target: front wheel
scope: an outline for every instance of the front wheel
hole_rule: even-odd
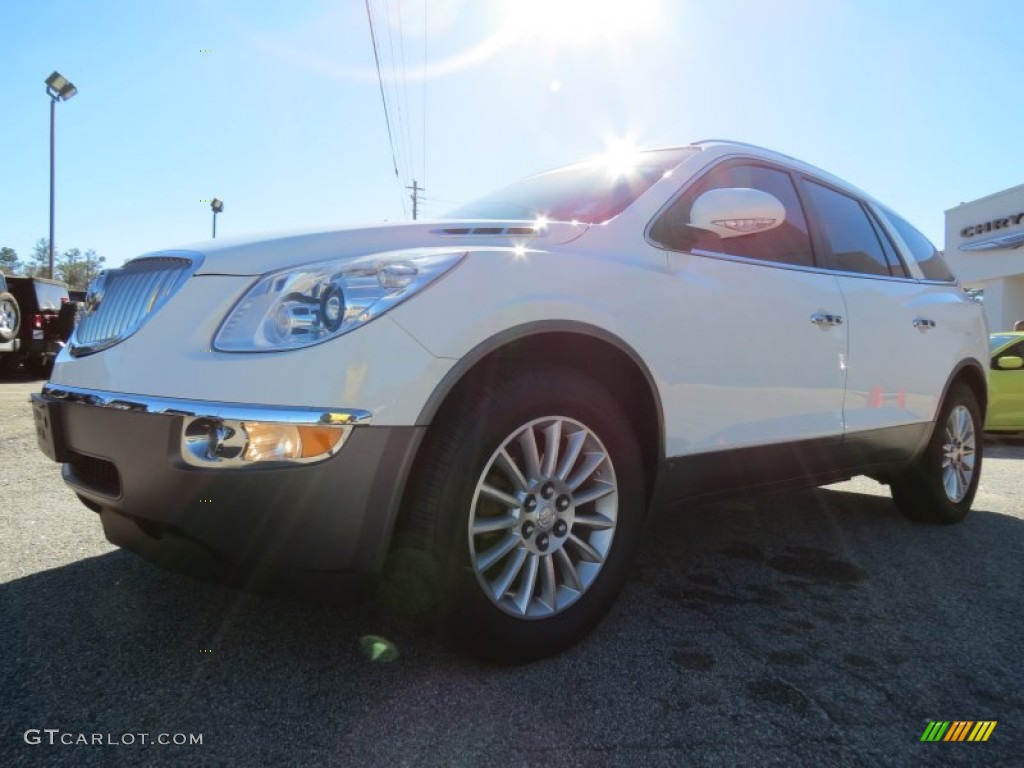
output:
[[[624,581],[628,563],[645,511],[644,475],[640,452],[631,425],[617,402],[602,386],[571,370],[547,367],[489,386],[465,406],[442,412],[424,443],[393,552],[396,566],[420,563],[419,590],[430,581],[430,608],[447,640],[459,649],[486,660],[507,663],[528,661],[553,654],[577,642],[603,617]]]
[[[949,524],[961,521],[970,509],[978,486],[982,465],[983,449],[981,408],[972,389],[963,383],[957,383],[951,388],[943,405],[932,437],[922,455],[898,477],[893,480],[891,487],[893,499],[900,511],[909,518],[923,522]]]

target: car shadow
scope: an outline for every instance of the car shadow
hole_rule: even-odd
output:
[[[925,755],[919,738],[929,719],[1007,719],[1024,708],[1024,675],[1019,668],[1021,570],[1018,565],[1024,526],[1017,518],[980,510],[958,526],[923,526],[903,520],[881,496],[823,489],[658,512],[646,530],[632,576],[611,614],[590,638],[561,656],[519,668],[486,667],[455,657],[412,630],[386,627],[370,603],[336,607],[255,596],[165,572],[120,550],[0,585],[0,650],[8,688],[0,705],[0,729],[11,751],[50,764],[76,765],[166,759],[203,763],[418,765],[555,762],[590,765],[656,753],[670,764],[696,754],[706,761],[781,751],[795,763],[811,760],[905,763]],[[25,745],[21,734],[30,729],[58,728],[75,733],[203,733],[202,746],[76,748]],[[1017,753],[1014,740],[985,744],[989,762]],[[536,734],[538,705],[543,713],[543,734]]]
[[[1019,647],[1020,615],[1007,607],[1019,604],[1024,579],[1017,564],[1024,524],[1017,517],[976,509],[958,526],[928,526],[903,519],[889,497],[826,488],[697,507],[685,514],[663,509],[649,528],[631,603],[644,605],[657,598],[666,609],[651,611],[650,623],[681,638],[671,659],[682,669],[713,671],[745,658],[751,671],[736,675],[735,687],[744,687],[749,704],[772,702],[797,714],[815,713],[839,727],[869,726],[894,731],[919,718],[999,719],[1003,712],[1020,710],[1024,703],[1020,685],[1024,678],[1010,650]],[[690,697],[721,700],[718,681],[689,690]],[[693,613],[703,617],[706,629],[694,630]],[[886,757],[901,762],[896,751]]]
[[[4,383],[26,383],[36,381],[45,382],[48,378],[49,374],[45,374],[40,372],[34,372],[25,366],[21,365],[14,369],[0,370],[0,386]]]
[[[998,436],[987,434],[985,437],[985,446],[986,456],[993,458],[1024,459],[1024,435],[1015,436],[1003,435]]]

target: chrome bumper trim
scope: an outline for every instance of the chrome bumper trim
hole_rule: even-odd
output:
[[[56,401],[124,411],[203,418],[218,420],[252,421],[302,425],[370,425],[373,415],[365,410],[227,403],[157,397],[118,393],[52,384],[46,384],[41,392],[44,397]]]

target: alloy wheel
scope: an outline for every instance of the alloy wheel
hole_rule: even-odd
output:
[[[0,330],[13,331],[15,323],[17,318],[17,314],[14,305],[9,301],[5,299],[0,301]]]
[[[508,435],[489,459],[477,483],[469,517],[469,542],[471,561],[478,583],[490,601],[503,611],[517,618],[540,619],[559,614],[578,600],[595,580],[610,552],[618,518],[619,492],[611,457],[598,436],[581,422],[560,415],[531,420]]]
[[[971,485],[975,470],[976,442],[976,434],[973,420],[970,411],[963,405],[957,405],[949,414],[945,428],[945,438],[942,454],[942,473],[944,490],[948,499],[958,504],[966,495]]]

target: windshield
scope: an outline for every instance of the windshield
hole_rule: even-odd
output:
[[[573,165],[532,176],[450,211],[445,218],[517,220],[542,218],[553,221],[576,221],[586,223],[602,223],[617,215],[674,167],[700,150],[693,148],[640,152],[612,163],[606,159]]]
[[[1022,337],[1018,334],[992,334],[990,337],[990,352],[994,352],[999,347],[1011,341]]]

